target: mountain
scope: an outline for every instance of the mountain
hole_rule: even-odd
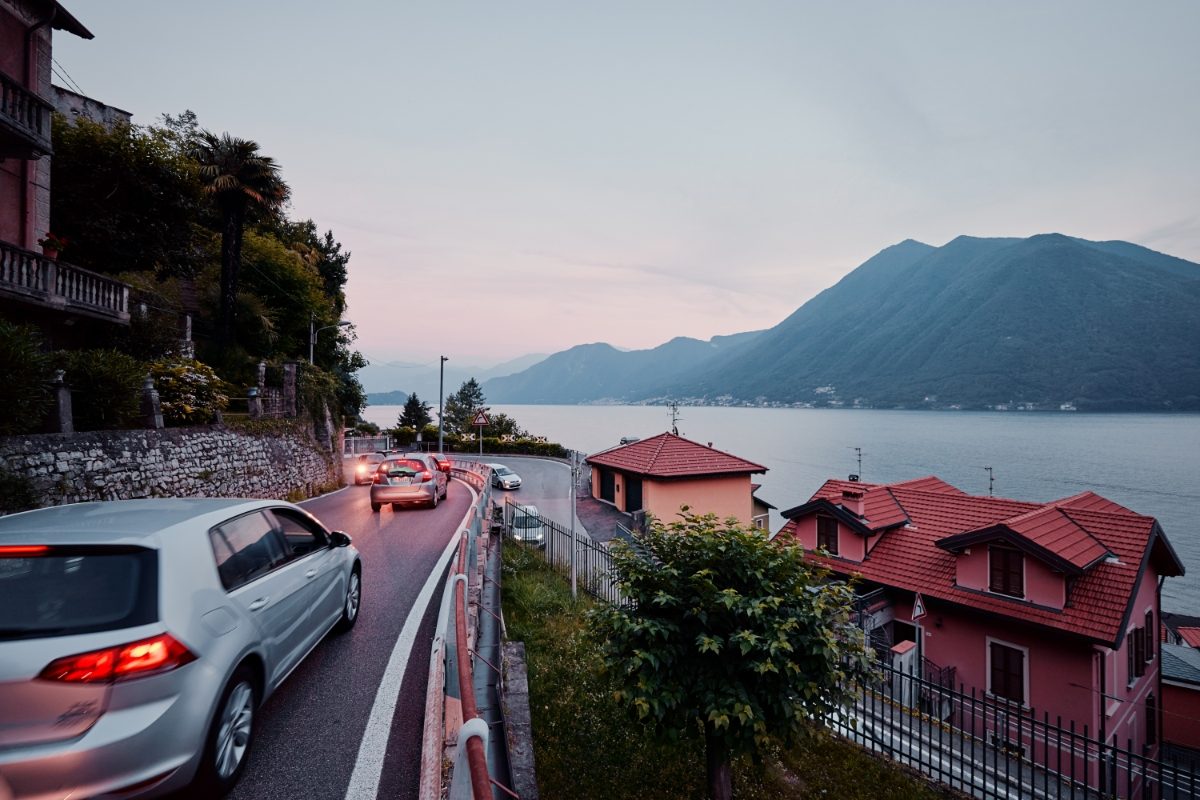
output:
[[[437,406],[440,376],[436,358],[427,365],[415,367],[384,362],[371,364],[358,373],[368,392],[383,393],[385,388],[401,386],[407,400],[407,394],[415,392],[423,401]],[[473,377],[481,382],[492,377],[507,375],[521,371],[546,358],[546,354],[529,354],[490,367],[474,366],[461,366],[453,358],[445,364],[444,389],[447,396],[457,390],[463,382]],[[383,402],[370,399],[373,395],[368,393],[368,403],[382,406]]]
[[[1096,242],[1055,234],[1041,234],[1024,239],[959,237],[938,248],[909,239],[879,252],[770,330],[702,342],[681,337],[651,350],[621,352],[606,344],[582,345],[550,356],[528,370],[484,384],[490,401],[516,403],[565,403],[675,399],[687,402],[894,406],[907,408],[1025,404],[1051,409],[1068,402],[1081,410],[1200,410],[1200,265],[1123,241]]]
[[[836,401],[914,407],[930,404],[976,406],[1017,403],[1052,406],[1069,401],[1081,409],[1200,409],[1200,266],[1125,242],[1091,242],[1054,233],[1022,239],[957,238],[938,249],[910,241],[884,250],[757,339],[735,358],[721,357],[664,389],[681,397],[712,397],[729,393],[740,399],[788,402]]]
[[[605,343],[580,345],[550,356],[530,368],[516,374],[485,381],[483,388],[490,403],[578,403],[604,400],[617,402],[642,399],[654,393],[665,382],[689,374],[720,354],[737,352],[757,336],[758,332],[713,337],[707,341],[678,337],[654,349],[623,351]]]
[[[395,390],[387,392],[367,393],[367,401],[368,405],[403,405],[407,402],[409,395],[402,391]]]

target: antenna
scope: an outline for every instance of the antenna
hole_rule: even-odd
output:
[[[994,470],[992,466],[983,466],[982,469],[986,470],[988,474],[989,486],[989,496],[993,496],[994,482]]]
[[[679,405],[673,401],[669,404],[669,408],[671,416],[671,421],[672,433],[677,436],[679,435],[677,422],[681,419],[679,412]]]
[[[861,479],[862,471],[862,462],[863,452],[861,447],[851,447],[848,449],[852,449],[856,452],[857,466],[857,474]]]

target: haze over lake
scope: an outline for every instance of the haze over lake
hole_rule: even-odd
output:
[[[971,494],[987,494],[989,477],[983,466],[993,466],[996,495],[1022,500],[1047,501],[1090,489],[1139,513],[1156,517],[1188,570],[1186,577],[1166,580],[1163,591],[1164,610],[1200,614],[1200,415],[957,412],[689,407],[681,409],[680,434],[768,466],[759,495],[783,510],[802,503],[829,477],[843,477],[857,471],[855,447],[863,448],[862,479],[869,482],[889,482],[935,474]],[[658,406],[589,406],[497,405],[492,408],[510,415],[531,432],[588,453],[616,445],[622,436],[648,437],[670,429],[669,411]],[[366,409],[364,418],[381,425],[394,426],[400,407],[378,406]],[[775,514],[771,530],[777,530],[784,520]]]

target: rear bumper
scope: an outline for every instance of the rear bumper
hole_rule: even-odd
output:
[[[432,481],[417,488],[400,486],[392,487],[372,484],[370,498],[372,503],[386,503],[409,504],[428,503],[432,502],[437,491],[437,483]]]

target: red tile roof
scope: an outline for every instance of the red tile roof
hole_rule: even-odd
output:
[[[1179,635],[1187,645],[1196,648],[1200,648],[1200,628],[1192,627],[1182,627],[1178,629]]]
[[[876,496],[880,509],[886,506],[884,491],[904,511],[910,523],[885,532],[862,563],[809,553],[808,557],[844,574],[861,574],[865,580],[924,594],[922,595],[1082,635],[1110,645],[1118,643],[1143,562],[1152,544],[1167,563],[1159,563],[1161,574],[1182,574],[1182,569],[1153,518],[1139,515],[1089,492],[1046,504],[967,495],[940,481],[921,480],[904,484],[876,485],[829,479],[807,504],[783,513],[790,519],[779,535],[793,535],[797,519],[816,511],[810,505],[818,499],[840,504],[843,490],[865,491],[864,503],[868,527],[876,531],[876,522],[871,517],[871,497]],[[983,531],[1006,523],[1015,526],[1015,532],[1046,549],[1054,548],[1073,563],[1086,561],[1102,548],[1118,558],[1092,564],[1075,580],[1066,608],[1060,611],[956,586],[956,555],[937,545],[938,541],[970,532]]]
[[[669,433],[606,450],[588,457],[586,463],[622,470],[626,472],[652,477],[668,478],[725,474],[765,473],[767,468],[755,463]]]

